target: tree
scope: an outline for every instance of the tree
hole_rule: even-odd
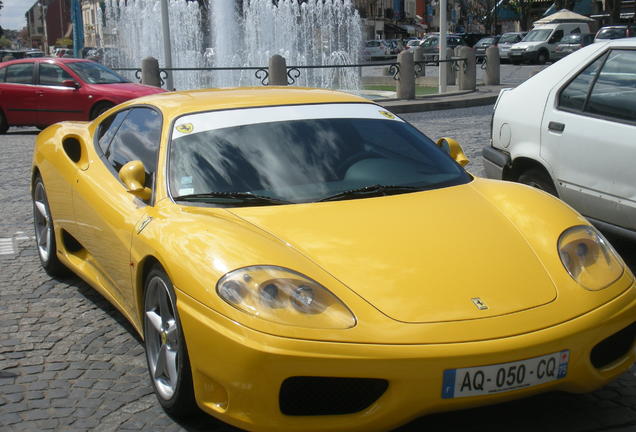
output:
[[[494,32],[493,26],[495,22],[495,5],[500,0],[473,0],[467,2],[467,15],[472,17],[484,26],[485,32]]]

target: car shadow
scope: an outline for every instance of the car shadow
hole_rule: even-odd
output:
[[[55,281],[67,284],[76,288],[78,293],[114,320],[119,325],[124,329],[138,342],[142,349],[144,349],[144,343],[140,336],[135,329],[119,310],[114,307],[110,302],[97,291],[81,279],[75,275],[64,278],[53,278]],[[244,430],[233,427],[222,422],[198,409],[195,413],[185,418],[175,418],[166,413],[174,422],[187,431],[194,432],[241,432]]]

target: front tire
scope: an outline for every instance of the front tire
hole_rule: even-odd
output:
[[[539,65],[543,65],[544,64],[548,61],[549,57],[549,56],[546,52],[542,50],[537,54],[537,62]]]
[[[41,264],[44,269],[50,276],[57,277],[67,276],[70,273],[66,266],[60,262],[57,256],[57,250],[56,239],[53,220],[51,214],[45,188],[41,178],[38,174],[34,179],[32,198],[34,223],[36,243]]]
[[[530,169],[525,171],[518,177],[518,182],[531,186],[544,191],[554,196],[558,197],[556,189],[549,176],[543,171],[539,169],[535,168]]]
[[[191,370],[184,336],[176,307],[176,298],[172,284],[166,273],[160,266],[156,265],[150,271],[146,278],[144,298],[144,341],[149,372],[157,398],[166,412],[176,417],[183,417],[196,411],[196,404],[194,395]]]
[[[99,103],[98,103],[93,107],[91,111],[89,120],[93,120],[103,113],[115,105],[112,104],[107,102],[101,102]]]

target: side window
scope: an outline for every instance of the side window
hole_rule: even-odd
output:
[[[582,111],[584,107],[591,84],[599,69],[605,57],[606,56],[602,56],[586,68],[562,90],[559,96],[558,108],[562,109],[571,110]]]
[[[34,63],[19,63],[7,66],[6,77],[6,82],[12,83],[25,84],[32,84],[33,79],[33,75]]]
[[[64,80],[73,80],[72,76],[59,66],[52,64],[44,63],[40,63],[39,68],[39,81],[40,85],[61,86]]]
[[[550,39],[550,42],[558,42],[562,39],[564,34],[563,30],[559,30],[555,31]]]
[[[125,118],[128,114],[129,110],[124,110],[110,116],[101,123],[98,130],[98,141],[97,141],[99,148],[103,154],[107,154],[108,148],[110,144],[113,137],[119,128],[121,124]]]
[[[7,68],[6,67],[4,68],[0,68],[0,82],[4,82],[5,81],[6,71]]]
[[[105,154],[106,158],[117,173],[123,165],[132,160],[140,160],[144,165],[146,173],[146,186],[152,187],[154,173],[155,173],[161,134],[162,119],[160,114],[153,109],[140,107],[131,109],[117,130]]]
[[[636,121],[636,51],[620,50],[612,50],[601,70],[592,90],[586,110],[590,113],[613,118],[620,120]]]

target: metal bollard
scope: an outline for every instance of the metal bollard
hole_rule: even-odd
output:
[[[277,54],[270,57],[269,66],[269,85],[276,86],[287,86],[288,84],[286,62],[285,58]]]
[[[499,51],[496,46],[492,46],[487,48],[486,53],[486,74],[485,85],[500,85],[500,62]]]
[[[417,63],[416,70],[416,77],[425,76],[425,63],[424,59],[423,48],[419,46],[413,50],[413,55],[414,63]]]
[[[161,80],[158,60],[153,57],[147,57],[142,60],[141,71],[141,83],[144,84],[159,87],[161,87]]]
[[[397,99],[415,99],[415,80],[414,59],[413,54],[409,49],[401,52],[398,56],[399,74],[399,78],[397,82]]]
[[[452,62],[449,61],[447,64],[447,85],[455,85],[456,83],[456,73]],[[447,48],[446,60],[450,60],[454,55],[454,50],[451,48]]]
[[[463,45],[460,51],[460,57],[466,59],[464,63],[460,64],[459,79],[459,90],[476,90],[476,61],[474,49]]]

